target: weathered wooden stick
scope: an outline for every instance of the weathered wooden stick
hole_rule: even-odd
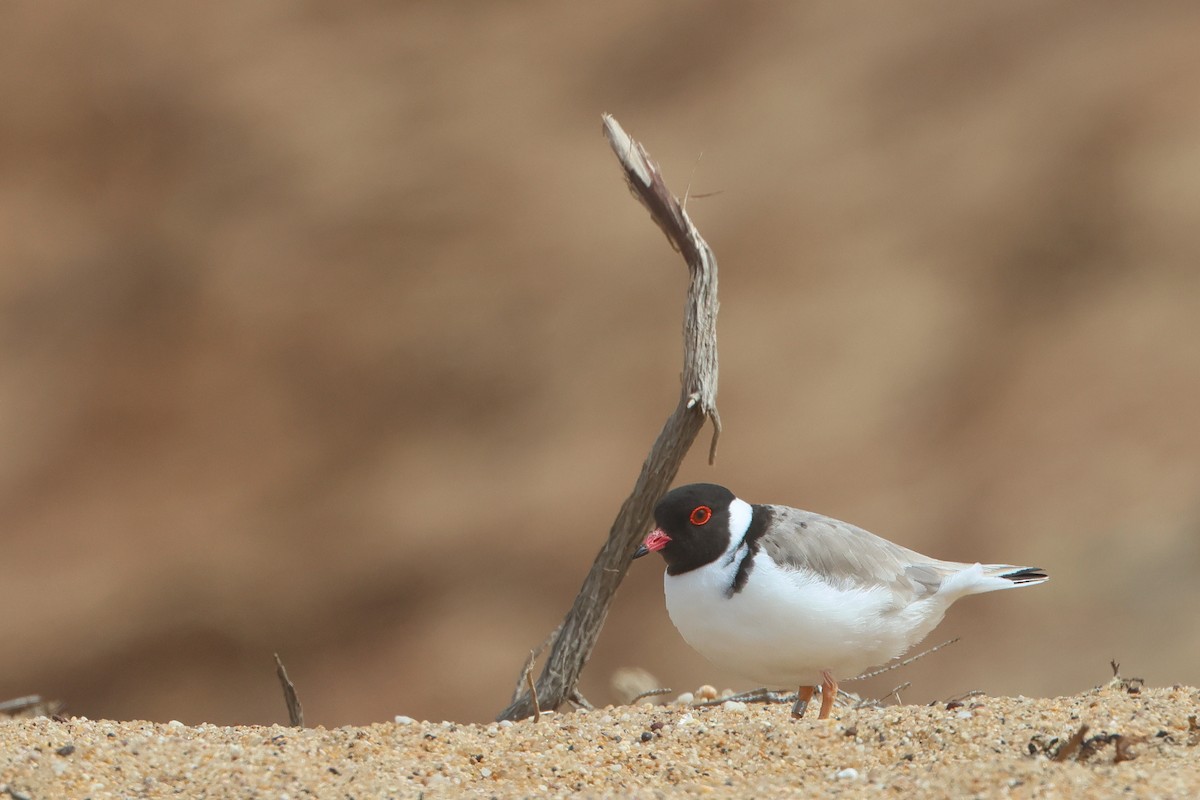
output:
[[[638,544],[650,527],[654,505],[669,488],[689,448],[709,418],[714,426],[708,461],[713,463],[721,425],[716,405],[718,374],[716,332],[717,306],[717,260],[641,144],[634,141],[609,114],[601,117],[605,134],[624,171],[627,184],[687,263],[690,277],[684,319],[684,361],[680,399],[646,458],[631,495],[625,500],[611,528],[608,539],[595,560],[573,604],[561,624],[535,688],[541,710],[556,709],[574,695],[579,675],[591,654],[618,587],[626,573]],[[523,673],[512,702],[496,719],[523,719],[537,712]]]

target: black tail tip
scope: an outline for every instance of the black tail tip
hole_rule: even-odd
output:
[[[1000,576],[1017,584],[1046,580],[1050,577],[1042,568],[1032,567],[1027,567]]]

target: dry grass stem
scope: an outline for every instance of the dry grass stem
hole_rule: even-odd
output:
[[[541,716],[541,711],[538,699],[536,687],[534,683],[531,670],[525,673],[528,688],[531,698],[533,709],[533,718],[535,723],[540,722]]]
[[[644,691],[635,696],[629,704],[634,705],[638,703],[642,700],[651,697],[656,697],[673,693],[673,689],[667,687],[663,688],[658,688]]]
[[[908,665],[959,641],[961,637],[955,637],[904,660],[887,665],[876,670],[861,674],[853,678],[846,679],[842,682],[847,682],[868,679]]]

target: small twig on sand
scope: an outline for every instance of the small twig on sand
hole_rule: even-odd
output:
[[[704,701],[691,703],[692,707],[699,708],[715,707],[729,701],[751,703],[760,702],[766,704],[774,704],[784,702],[794,702],[794,698],[787,700],[787,696],[764,687],[762,687],[735,694]]]
[[[715,707],[729,701],[751,703],[777,704],[788,703],[794,703],[797,697],[796,693],[789,694],[763,687],[731,695],[697,703],[691,705],[696,708]]]
[[[780,693],[764,688],[759,688],[735,695],[694,704],[694,707],[710,707],[720,705],[729,700],[744,702],[758,702],[771,703],[794,702],[797,695]],[[919,653],[905,660],[893,663],[879,669],[848,679],[844,682],[868,679],[905,666],[959,641],[958,636]],[[837,694],[853,704],[855,708],[879,706],[890,697],[895,696],[899,705],[901,701],[898,692],[911,686],[911,682],[905,682],[878,699],[860,699],[840,689]]]
[[[541,716],[541,712],[536,689],[533,679],[531,670],[525,673],[526,680],[531,699],[533,710],[533,718],[535,723],[540,722]]]
[[[580,708],[590,711],[595,710],[594,705],[587,700],[577,688],[571,694],[568,699],[571,702]]]
[[[635,696],[630,702],[630,705],[635,705],[642,700],[651,697],[666,695],[673,693],[673,689],[667,687],[644,691]]]
[[[571,697],[585,662],[589,659],[618,587],[628,569],[640,540],[649,529],[654,506],[669,488],[695,438],[710,419],[714,429],[708,457],[712,464],[721,427],[716,405],[717,369],[716,321],[718,308],[716,258],[642,145],[631,138],[610,114],[602,117],[605,136],[622,167],[627,185],[687,264],[690,278],[684,317],[684,359],[680,397],[643,464],[631,494],[622,505],[604,543],[552,643],[537,685],[541,701],[548,709],[556,709]],[[523,719],[534,713],[532,695],[521,680],[517,697],[496,716],[499,720]]]
[[[901,705],[902,701],[899,694],[900,691],[911,687],[911,681],[908,681],[901,684],[890,691],[881,698],[881,702],[886,700],[890,697],[895,696],[897,705]]]
[[[842,682],[847,682],[868,679],[908,665],[922,658],[940,650],[959,641],[961,637],[956,637],[919,653],[905,660],[890,664],[876,670],[861,674],[853,678],[847,679]]]
[[[561,622],[543,641],[538,647],[530,652],[523,665],[520,677],[514,689],[510,702],[515,703],[520,696],[522,692],[526,687],[527,680],[533,668],[537,658],[542,654],[563,628]]]
[[[1088,724],[1082,724],[1075,734],[1073,734],[1069,740],[1063,744],[1055,754],[1052,760],[1056,762],[1064,762],[1079,750],[1089,729]]]
[[[944,703],[948,705],[959,703],[967,699],[985,694],[985,691],[976,689],[953,696],[943,701],[934,700],[928,704],[930,707],[938,705],[940,703]]]
[[[853,701],[852,708],[856,709],[871,708],[884,708],[884,702],[894,695],[898,706],[902,703],[899,692],[910,687],[912,682],[905,682],[878,698],[863,698],[859,699],[847,694],[847,699]],[[839,688],[839,695],[846,694]]]
[[[297,695],[294,684],[290,680],[278,653],[274,654],[277,668],[277,676],[283,691],[284,697],[288,712],[290,725],[296,727],[304,727],[303,709]]]
[[[1139,694],[1145,684],[1145,679],[1134,677],[1125,678],[1120,675],[1120,663],[1114,659],[1109,662],[1113,672],[1113,678],[1108,685],[1120,687],[1130,694]]]
[[[34,707],[42,703],[42,696],[34,694],[10,699],[11,700],[0,701],[0,713],[9,714],[19,713]]]

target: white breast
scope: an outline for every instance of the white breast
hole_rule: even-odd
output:
[[[821,670],[830,670],[836,677],[849,678],[899,655],[926,635],[940,621],[949,603],[938,595],[898,608],[893,593],[885,587],[837,588],[810,571],[780,568],[765,552],[756,552],[750,577],[740,592],[729,593],[745,548],[738,548],[708,565],[677,576],[665,575],[664,582],[667,608],[672,621],[689,644],[716,665],[768,687],[787,687],[820,683]]]

